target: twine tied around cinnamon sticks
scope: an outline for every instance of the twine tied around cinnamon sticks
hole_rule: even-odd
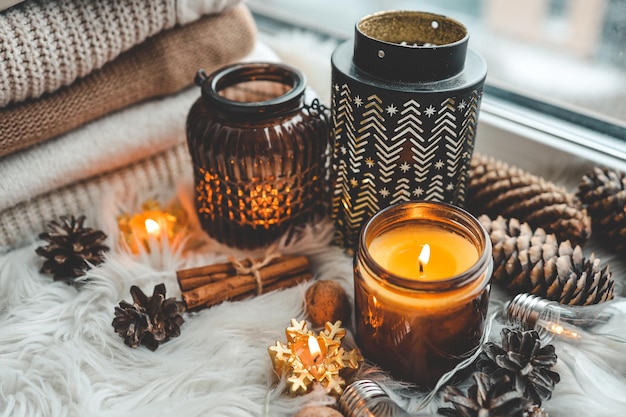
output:
[[[267,253],[262,259],[250,259],[236,260],[230,257],[228,262],[176,271],[177,277],[183,299],[189,311],[198,310],[210,307],[227,300],[235,301],[275,290],[288,288],[308,280],[313,277],[307,256],[282,255],[275,253]]]
[[[242,275],[247,275],[251,274],[255,277],[257,285],[257,296],[263,293],[263,284],[260,272],[260,269],[270,264],[275,259],[279,258],[281,254],[275,251],[275,246],[271,245],[267,250],[264,257],[261,261],[256,261],[249,259],[251,265],[247,266],[232,256],[228,256],[228,261],[233,265],[238,273]]]

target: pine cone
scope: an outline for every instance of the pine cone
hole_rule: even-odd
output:
[[[152,351],[156,350],[161,343],[165,343],[172,337],[180,336],[180,327],[184,321],[181,315],[185,310],[184,303],[178,301],[174,298],[165,299],[166,290],[164,283],[154,286],[153,296],[148,297],[136,286],[130,287],[130,292],[133,299],[133,304],[123,301],[119,302],[119,307],[115,307],[115,317],[112,323],[116,333],[120,335],[128,346],[135,348],[142,344]]]
[[[541,405],[542,401],[550,398],[555,385],[561,380],[559,374],[550,369],[557,363],[557,356],[553,345],[542,346],[537,332],[533,330],[526,331],[512,330],[506,327],[501,331],[502,347],[492,342],[485,343],[477,362],[477,366],[479,370],[496,378],[508,377],[512,384],[512,388],[522,392],[525,397],[531,399],[533,404]]]
[[[577,197],[582,201],[592,219],[594,229],[610,239],[609,243],[619,251],[626,249],[626,175],[618,171],[595,167],[592,173],[583,176],[582,180],[578,187]]]
[[[466,206],[469,211],[477,215],[484,214],[494,217],[501,215],[506,218],[515,218],[528,223],[533,227],[541,227],[549,233],[554,233],[559,240],[569,240],[575,244],[584,244],[591,234],[591,220],[586,211],[574,195],[546,180],[500,161],[474,153],[471,163]]]
[[[446,386],[444,393],[444,399],[453,404],[454,408],[441,408],[437,411],[443,415],[451,417],[523,417],[526,410],[532,405],[531,401],[524,397],[521,392],[513,389],[509,378],[492,379],[486,373],[476,372],[472,376],[476,383],[470,387],[466,396],[457,388],[453,386]]]
[[[564,304],[573,305],[586,305],[595,304],[612,299],[614,295],[614,281],[608,265],[600,269],[600,261],[593,254],[585,261],[580,245],[573,248],[568,240],[559,244],[555,235],[547,233],[539,227],[533,231],[527,223],[521,223],[516,219],[507,220],[500,216],[492,221],[487,215],[481,215],[479,220],[490,236],[493,248],[494,269],[493,274],[494,282],[504,286],[514,293],[529,293]]]
[[[73,215],[60,217],[61,222],[55,221],[48,222],[48,232],[41,233],[38,237],[49,242],[48,246],[41,246],[36,249],[37,254],[46,258],[41,268],[41,272],[52,274],[55,281],[62,280],[69,284],[73,283],[75,278],[84,275],[86,270],[92,265],[98,265],[104,262],[104,254],[109,248],[101,243],[108,237],[104,232],[83,226],[85,216],[81,215],[77,219]]]

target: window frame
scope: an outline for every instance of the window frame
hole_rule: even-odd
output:
[[[558,151],[551,157],[559,159],[559,152],[573,154],[590,164],[598,164],[626,171],[626,127],[567,108],[562,105],[553,103],[490,84],[488,77],[485,85],[479,121],[479,130],[481,125],[489,126],[481,130],[507,132],[507,140],[527,140],[547,146]],[[300,30],[310,32],[323,39],[332,39],[340,42],[350,39],[354,34],[336,29],[331,29],[309,22],[292,21],[289,14],[253,0],[248,4],[260,32],[269,35],[288,30]]]

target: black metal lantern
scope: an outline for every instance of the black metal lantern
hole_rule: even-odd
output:
[[[487,67],[483,58],[468,47],[469,35],[465,26],[453,19],[436,14],[414,11],[388,11],[365,16],[355,26],[355,38],[339,45],[332,55],[332,118],[334,133],[333,165],[334,179],[332,216],[337,232],[337,243],[353,251],[362,224],[377,211],[397,202],[419,199],[463,205],[471,157],[473,152],[479,108]]]

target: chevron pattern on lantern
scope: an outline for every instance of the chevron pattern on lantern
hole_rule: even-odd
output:
[[[332,214],[335,225],[337,243],[349,250],[354,250],[358,242],[359,233],[366,219],[385,207],[415,198],[459,204],[464,202],[468,172],[473,146],[481,94],[480,90],[467,91],[462,95],[447,98],[440,95],[426,96],[421,99],[410,95],[382,94],[356,86],[351,90],[340,82],[333,86],[333,116],[335,140],[333,166],[335,179]]]
[[[354,120],[351,91],[347,83],[340,86],[334,85],[339,94],[333,94],[332,100],[332,117],[334,128],[334,133],[335,141],[333,149],[333,160],[335,164],[333,167],[336,176],[337,186],[333,191],[333,206],[331,216],[335,219],[339,219],[343,216],[338,212],[350,208],[345,206],[350,204],[349,162],[343,157],[347,152],[347,148],[350,142],[355,142],[354,130]]]
[[[368,102],[365,106],[365,110],[363,114],[363,118],[360,123],[360,127],[358,132],[364,139],[376,133],[380,136],[385,136],[386,129],[384,125],[385,119],[383,115],[383,110],[381,106],[382,102],[379,96],[373,95],[368,97]]]
[[[463,151],[463,136],[457,134],[457,126],[455,113],[454,101],[449,99],[442,103],[442,107],[439,112],[439,116],[435,122],[435,126],[433,129],[433,135],[440,138],[445,147],[445,152],[447,163],[446,168],[448,177],[453,178],[458,174],[460,167]]]
[[[386,184],[390,183],[394,179],[394,175],[406,143],[408,139],[419,136],[423,129],[421,128],[419,105],[415,100],[409,100],[404,104],[404,108],[400,113],[400,117],[394,130],[394,135],[385,141],[377,140],[375,145],[379,171],[381,181]]]
[[[445,99],[441,104],[441,108],[437,113],[438,116],[431,131],[432,133],[431,140],[439,144],[445,151],[445,164],[447,177],[454,181],[458,173],[463,153],[463,141],[461,136],[457,132],[458,128],[456,116],[456,100],[452,97]],[[426,194],[426,199],[432,199],[436,201],[446,201],[443,185],[443,175],[435,175],[432,179]]]
[[[454,192],[453,199],[462,205],[465,201],[465,194],[469,173],[469,164],[465,162],[471,159],[471,155],[474,145],[479,107],[482,93],[477,90],[473,90],[469,97],[469,103],[465,110],[459,135],[462,148],[460,152],[463,159],[460,161],[457,176],[457,186]]]
[[[401,202],[407,201],[411,199],[410,184],[410,179],[406,177],[399,179],[391,200],[390,204],[395,204]]]
[[[413,161],[415,180],[418,184],[425,183],[432,166],[437,150],[437,143],[431,141],[427,141],[423,135],[424,131],[422,127],[422,122],[419,117],[422,113],[416,108],[420,106],[413,99],[405,104],[405,108],[401,114],[406,116],[399,121],[407,125],[407,133],[410,133],[409,140],[411,145],[411,157]]]
[[[335,130],[335,134],[338,135],[345,130],[344,125],[347,119],[353,127],[354,120],[351,91],[347,84],[343,84],[340,86],[336,85],[335,88],[340,91],[338,95],[334,94],[332,98],[332,109],[333,125]]]
[[[362,182],[361,190],[355,200],[352,210],[353,214],[347,217],[346,220],[347,226],[352,230],[358,232],[366,216],[369,217],[380,209],[378,202],[374,180],[376,176],[371,172],[366,172]]]
[[[457,130],[455,111],[455,98],[447,98],[442,102],[433,126],[430,130],[431,134],[427,141],[427,145],[422,147],[416,146],[418,152],[414,158],[421,158],[422,166],[416,163],[416,175],[419,171],[419,179],[427,183],[425,198],[435,201],[445,201],[445,192],[443,186],[443,175],[433,175],[438,172],[445,166],[448,171],[452,165],[453,168],[456,162],[454,152],[459,141],[457,137],[456,128]],[[437,155],[438,158],[445,156],[446,163],[440,158],[433,165],[433,161]],[[426,163],[432,164],[426,169]],[[431,175],[430,181],[427,180],[428,175]],[[444,155],[441,154],[443,148]]]
[[[431,201],[440,201],[438,202],[444,201],[445,197],[444,196],[443,175],[439,174],[433,177],[425,196],[425,199]]]
[[[479,103],[480,105],[480,95],[477,90],[473,90],[470,95],[469,103],[465,111],[460,132],[460,137],[466,141],[468,146],[472,146],[475,135],[477,122]]]
[[[381,138],[386,138],[386,128],[384,125],[385,119],[383,115],[382,102],[378,96],[374,95],[370,95],[367,99],[358,132],[357,150],[360,162],[372,138],[377,142],[384,142]],[[358,230],[365,219],[375,213],[379,208],[376,185],[376,176],[369,169],[373,168],[372,163],[363,168],[368,171],[364,172],[362,181],[359,185],[354,202],[354,213],[349,220],[350,226]]]

